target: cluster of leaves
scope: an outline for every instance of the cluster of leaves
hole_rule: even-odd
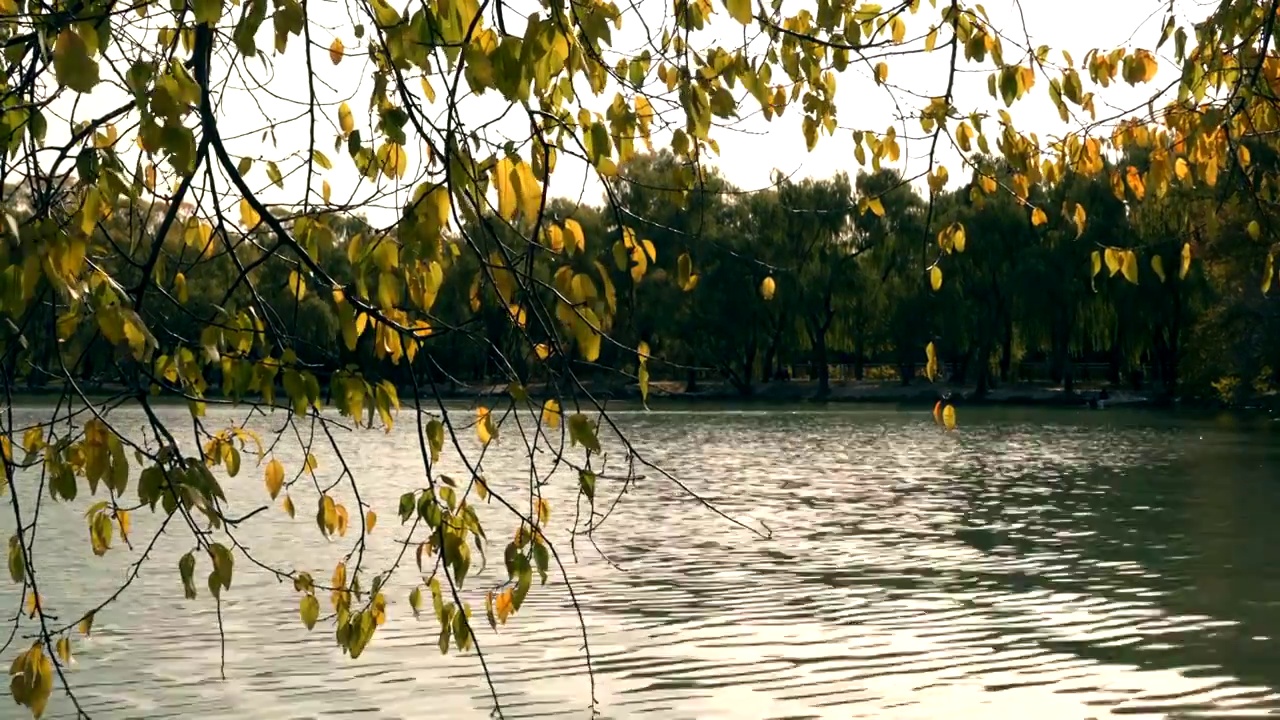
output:
[[[264,513],[228,518],[220,475],[238,476],[245,452],[257,453],[268,495],[294,516],[293,493],[314,489],[319,533],[342,543],[359,519],[360,532],[326,588],[298,571],[274,569],[294,581],[305,626],[319,622],[318,591],[330,592],[337,643],[354,658],[386,619],[386,590],[399,564],[373,574],[363,564],[365,537],[377,524],[333,435],[342,423],[390,429],[407,391],[421,445],[422,473],[398,508],[435,607],[442,651],[476,646],[464,584],[487,539],[471,498],[501,506],[519,527],[503,555],[509,579],[485,593],[486,614],[495,630],[523,606],[535,569],[544,582],[557,558],[536,467],[518,499],[487,486],[480,457],[461,457],[470,476],[458,482],[436,472],[447,439],[462,451],[441,387],[459,366],[507,385],[504,408],[485,404],[473,426],[484,448],[527,408],[539,421],[515,434],[576,474],[594,526],[606,435],[623,443],[619,497],[643,463],[581,380],[596,367],[631,374],[647,401],[652,370],[714,367],[745,391],[790,355],[807,354],[825,392],[830,356],[843,344],[858,358],[890,353],[909,382],[925,347],[927,375],[975,366],[980,388],[1017,353],[1035,346],[1064,368],[1074,353],[1154,354],[1170,387],[1188,345],[1252,378],[1274,352],[1274,222],[1280,166],[1274,144],[1280,76],[1275,2],[1225,1],[1192,26],[1171,7],[1153,48],[1090,49],[1080,63],[994,26],[981,4],[820,2],[815,6],[677,0],[635,53],[614,48],[629,13],[605,0],[526,3],[432,0],[400,9],[383,0],[351,0],[351,22],[337,35],[301,1],[137,3],[0,1],[0,134],[4,240],[0,244],[0,374],[5,392],[3,477],[15,519],[8,566],[38,627],[10,669],[12,697],[39,717],[64,673],[71,633],[120,596],[119,591],[64,628],[44,611],[32,558],[41,503],[96,497],[85,515],[92,552],[109,553],[116,534],[130,543],[130,513],[146,509],[164,518],[152,541],[185,526],[196,545],[178,564],[185,596],[196,596],[197,555],[208,556],[207,588],[216,600],[231,589],[236,556],[256,560],[230,530]],[[942,87],[916,88],[920,132],[854,130],[854,158],[873,172],[740,194],[704,166],[720,150],[712,131],[757,113],[768,121],[795,114],[809,149],[837,131],[837,76],[863,66],[890,92],[893,57],[915,52],[949,56]],[[246,136],[242,107],[274,93],[254,63],[305,77],[293,148],[275,148],[278,109],[258,106],[263,123]],[[14,426],[11,400],[19,382],[59,387],[85,421]],[[551,175],[568,159],[603,179],[607,206],[599,211],[550,198]],[[243,426],[207,428],[211,402],[277,408],[289,421],[266,443]],[[1049,141],[1018,129],[1008,109],[1034,94],[1039,84],[1071,129]],[[1098,119],[1096,94],[1114,85],[1151,85],[1165,62],[1179,77],[1133,111]],[[320,58],[372,80],[367,105],[325,95],[311,47],[325,48],[320,35],[333,35]],[[187,402],[197,454],[180,453],[176,432],[151,410],[157,395]],[[954,78],[964,70],[987,72],[994,116],[959,98]],[[890,172],[909,140],[927,145],[928,169],[915,179]],[[339,456],[337,479],[321,479],[304,424]],[[142,439],[118,431],[110,415],[127,403],[148,418]],[[290,434],[306,458],[292,479],[270,449]],[[40,476],[35,508],[16,491],[18,477]],[[90,401],[79,383],[97,380],[112,397]],[[937,160],[948,145],[965,169],[953,174]],[[358,492],[350,510],[333,498],[343,481]],[[392,203],[385,226],[356,216]],[[483,118],[482,97],[501,98],[495,117]],[[334,124],[332,160],[322,148],[325,123]]]

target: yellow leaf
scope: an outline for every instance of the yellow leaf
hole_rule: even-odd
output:
[[[743,25],[748,25],[752,19],[752,5],[751,0],[724,0],[726,8],[732,18],[736,20]]]
[[[506,588],[497,594],[494,601],[494,606],[495,612],[500,623],[505,624],[508,618],[514,610],[513,595],[513,588]]]
[[[883,217],[885,213],[885,210],[881,201],[878,197],[872,197],[867,199],[867,206],[870,211],[878,217]]]
[[[558,225],[552,224],[547,227],[546,236],[547,244],[551,251],[558,254],[564,251],[564,245],[565,235],[564,230]]]
[[[340,105],[338,113],[340,130],[344,136],[350,134],[354,129],[354,117],[350,108],[347,103],[344,102]]]
[[[298,301],[301,301],[305,295],[306,289],[306,283],[300,274],[296,271],[291,271],[288,280],[288,287],[290,291]]]
[[[936,291],[940,290],[943,282],[943,274],[940,268],[935,264],[930,270],[930,283],[933,290]]]
[[[1077,231],[1077,239],[1083,235],[1086,227],[1087,217],[1085,209],[1081,203],[1076,203],[1073,213],[1073,218]]]
[[[776,284],[773,278],[769,276],[762,281],[760,287],[760,292],[763,299],[767,301],[773,299],[776,289]]]
[[[116,518],[121,532],[121,536],[127,540],[131,527],[131,519],[127,510],[116,510]]]
[[[1100,272],[1102,265],[1102,260],[1101,253],[1095,250],[1091,254],[1091,277],[1095,277]]]
[[[535,354],[539,360],[545,360],[550,356],[551,350],[548,344],[544,343],[540,343],[534,346]]]
[[[372,532],[377,522],[377,514],[372,510],[367,510],[365,517],[365,528],[366,532]]]
[[[477,409],[477,418],[476,429],[479,440],[482,445],[488,445],[493,439],[496,434],[496,429],[493,424],[489,408],[483,406]]]
[[[276,499],[283,486],[284,480],[284,469],[282,463],[277,459],[272,458],[267,465],[264,472],[264,479],[267,490],[272,500]]]
[[[542,423],[548,427],[553,428],[558,427],[561,413],[559,402],[555,399],[548,399],[544,404],[542,411],[541,418]]]
[[[952,246],[956,252],[961,253],[965,252],[966,242],[966,235],[964,226],[958,223],[953,225],[951,233]]]
[[[331,188],[330,183],[326,180],[322,180],[322,199],[325,204],[329,204],[331,196]]]
[[[1260,224],[1255,220],[1251,220],[1247,226],[1247,232],[1251,239],[1256,240],[1260,239],[1261,231]]]
[[[568,243],[567,247],[572,251],[580,252],[585,251],[585,238],[583,230],[579,222],[571,217],[564,220],[564,228],[567,235]]]
[[[888,77],[889,69],[885,62],[878,62],[874,69],[874,77],[877,84],[882,84],[886,82]]]
[[[1261,286],[1261,291],[1264,295],[1268,293],[1272,283],[1273,276],[1275,275],[1274,262],[1274,255],[1268,254],[1265,265],[1263,280]]]
[[[1116,248],[1108,247],[1105,251],[1105,262],[1109,272],[1109,276],[1114,277],[1122,268],[1124,260],[1122,252]]]
[[[954,430],[956,426],[956,412],[953,405],[948,404],[943,410],[942,413],[943,425],[948,430]]]
[[[1028,177],[1021,173],[1016,173],[1011,180],[1012,187],[1016,196],[1022,200],[1026,200],[1030,191],[1030,182]]]
[[[1032,212],[1031,219],[1033,226],[1039,226],[1045,224],[1048,220],[1047,215],[1041,207],[1035,207]]]
[[[69,636],[63,636],[56,642],[56,651],[59,658],[64,665],[70,665],[73,661],[70,640]]]
[[[1138,274],[1137,255],[1131,250],[1123,252],[1123,257],[1122,272],[1126,280],[1135,285],[1139,282]]]
[[[118,138],[118,130],[114,124],[108,123],[105,127],[103,133],[95,133],[94,138],[94,144],[96,148],[101,149],[109,148],[115,144]]]
[[[1178,180],[1185,180],[1188,176],[1189,172],[1189,168],[1188,164],[1184,158],[1178,158],[1175,163],[1175,174]]]
[[[1128,166],[1125,179],[1128,186],[1138,200],[1143,200],[1145,193],[1145,187],[1143,179],[1137,168],[1133,166]]]
[[[936,381],[938,374],[938,365],[934,343],[930,342],[926,348],[926,354],[927,362],[925,371],[927,377],[931,382]]]
[[[1166,280],[1162,257],[1158,255],[1153,255],[1150,262],[1152,269],[1162,283]]]
[[[291,518],[295,517],[296,511],[295,507],[290,497],[287,494],[282,504],[283,509]]]
[[[334,528],[340,537],[344,537],[349,527],[349,515],[347,509],[342,504],[335,504],[334,508],[335,516]]]
[[[1126,196],[1123,178],[1118,170],[1112,170],[1110,174],[1110,182],[1112,191],[1114,196],[1119,202],[1126,202]]]
[[[1179,279],[1185,279],[1190,269],[1192,257],[1192,251],[1190,243],[1184,243],[1181,253],[1181,264],[1179,274]]]
[[[239,208],[241,223],[244,227],[251,229],[257,226],[261,220],[259,213],[255,210],[250,202],[246,198],[242,198],[239,202]]]
[[[332,63],[336,65],[340,63],[344,55],[344,45],[340,38],[335,38],[329,48],[329,55]]]
[[[542,188],[528,163],[520,162],[514,169],[514,175],[513,179],[518,198],[519,209],[524,219],[531,223],[537,218],[542,199]]]
[[[405,175],[407,168],[407,156],[402,146],[396,143],[386,142],[378,149],[377,156],[382,172],[389,177],[400,179]]]
[[[514,177],[514,167],[512,161],[504,156],[496,165],[492,173],[493,184],[497,195],[498,214],[503,219],[509,222],[513,221],[518,208],[517,201],[517,195]]]
[[[187,303],[189,296],[186,279],[184,274],[180,272],[175,275],[174,281],[175,293],[179,303]]]

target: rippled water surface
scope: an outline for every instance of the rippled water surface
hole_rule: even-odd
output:
[[[557,541],[585,619],[595,683],[587,672],[579,622],[559,571],[497,635],[484,626],[478,637],[506,717],[589,717],[592,693],[604,718],[948,718],[1257,717],[1280,709],[1280,433],[1275,423],[1090,412],[975,410],[962,412],[960,432],[941,434],[925,412],[884,410],[622,413],[616,418],[638,448],[734,520],[773,531],[766,541],[711,513],[666,479],[649,470],[596,535],[598,550],[580,538],[574,564],[567,537],[574,518],[574,479],[557,474],[548,489]],[[390,583],[389,619],[361,658],[345,659],[324,622],[309,634],[297,618],[298,593],[241,556],[223,606],[226,681],[222,681],[216,608],[204,587],[207,559],[198,565],[199,600],[184,601],[175,562],[191,545],[190,534],[174,524],[119,601],[98,617],[92,638],[78,642],[72,689],[95,718],[482,718],[493,705],[475,654],[440,656],[434,615],[415,620],[406,600],[417,570],[410,560]],[[160,522],[137,513],[131,550],[119,544],[102,559],[90,553],[81,498],[71,505],[42,503],[36,561],[46,606],[66,622],[116,589]],[[365,567],[384,570],[406,534],[395,515],[398,496],[424,483],[411,416],[406,411],[394,432],[340,437],[340,447],[380,520],[371,538]],[[235,535],[263,563],[327,576],[352,540],[327,543],[313,525],[316,491],[298,488],[296,521],[275,508],[246,522]],[[513,426],[483,461],[491,485],[513,495],[528,476]],[[235,515],[267,501],[259,469],[250,464],[229,486]],[[483,590],[502,579],[501,540],[464,592],[483,625]],[[503,537],[515,527],[491,506],[481,513],[492,534]],[[335,453],[317,449],[322,479],[338,477]],[[301,459],[295,439],[279,453],[292,475]],[[70,718],[72,706],[58,691],[49,715]],[[20,496],[30,509],[36,476],[27,475]],[[4,584],[0,604],[17,607],[13,585]],[[456,454],[447,454],[444,472],[462,473]],[[2,701],[0,717],[20,717],[20,708]],[[0,518],[5,538],[14,531],[8,507]],[[617,483],[600,479],[600,496],[618,491]],[[143,418],[123,415],[119,422],[138,429]],[[181,426],[184,409],[165,410]],[[39,411],[18,410],[18,425]],[[255,422],[265,431],[279,418]]]

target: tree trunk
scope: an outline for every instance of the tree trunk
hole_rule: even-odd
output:
[[[1165,390],[1170,399],[1176,397],[1178,386],[1180,359],[1180,342],[1182,311],[1181,295],[1178,284],[1174,283],[1174,303],[1173,316],[1169,338],[1169,359],[1165,381]]]
[[[967,380],[973,352],[973,348],[969,348],[956,360],[953,363],[955,370],[950,379],[952,385],[963,386]]]
[[[781,321],[772,333],[763,354],[762,380],[767,383],[774,379],[781,368],[780,350],[781,334]]]
[[[977,359],[977,370],[978,374],[975,395],[978,399],[984,397],[990,392],[990,348],[984,344],[979,351],[979,355]]]
[[[818,387],[817,394],[818,398],[825,398],[829,395],[830,385],[830,378],[827,348],[827,329],[825,325],[817,330],[813,338],[814,342],[814,362],[817,373]]]
[[[1048,367],[1049,373],[1049,381],[1054,384],[1062,383],[1064,379],[1064,363],[1065,355],[1063,348],[1065,344],[1062,339],[1059,329],[1059,325],[1055,322],[1051,334],[1050,350]]]
[[[1121,382],[1121,355],[1120,330],[1118,326],[1114,334],[1109,354],[1108,381],[1114,385],[1119,385]]]
[[[864,380],[866,359],[865,352],[865,328],[864,324],[860,323],[857,329],[855,337],[854,358],[854,381],[860,381]]]
[[[1013,335],[1013,324],[1011,316],[1006,315],[1004,326],[1004,334],[1000,362],[1000,380],[1003,384],[1009,382],[1012,355]]]

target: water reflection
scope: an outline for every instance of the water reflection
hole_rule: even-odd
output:
[[[619,571],[583,545],[571,579],[587,619],[599,709],[607,718],[1006,717],[1071,718],[1209,713],[1216,717],[1280,709],[1280,573],[1268,554],[1280,538],[1280,455],[1276,432],[1251,425],[1114,413],[967,410],[961,433],[939,434],[924,413],[870,410],[831,412],[626,413],[618,416],[639,447],[735,519],[768,525],[775,537],[764,542],[692,505],[678,489],[651,474],[596,537]],[[99,618],[74,674],[83,704],[103,717],[463,717],[485,717],[490,693],[473,657],[438,656],[434,618],[415,621],[407,607],[407,576],[391,592],[390,619],[358,662],[342,658],[328,630],[307,634],[296,618],[297,593],[241,562],[225,605],[227,682],[219,682],[218,634],[209,598],[184,603],[175,565],[190,542],[174,533],[119,605]],[[501,634],[480,634],[507,717],[588,717],[591,694],[576,616],[559,578],[532,593],[526,609]],[[118,585],[135,554],[121,547],[101,559],[92,557],[77,507],[45,505],[38,556],[60,558],[40,576],[48,604],[70,615]],[[393,434],[366,433],[344,450],[382,517],[369,552],[385,561],[403,536],[394,519],[396,498],[421,482],[416,443],[404,422]],[[242,538],[265,561],[326,575],[347,547],[320,541],[308,516],[315,497],[298,495],[299,520],[274,517],[245,529]],[[491,485],[512,488],[524,480],[517,446],[510,444],[486,459]],[[567,478],[550,487],[555,519],[563,528],[572,522],[573,483]],[[233,482],[255,499],[265,496],[258,473],[248,471]],[[483,585],[498,579],[493,566],[470,584],[472,604],[480,608]],[[154,519],[139,517],[135,536],[155,529]],[[69,704],[57,697],[50,714],[66,718]],[[318,451],[322,472],[334,470],[335,457]],[[12,587],[5,587],[0,602],[14,606]]]

